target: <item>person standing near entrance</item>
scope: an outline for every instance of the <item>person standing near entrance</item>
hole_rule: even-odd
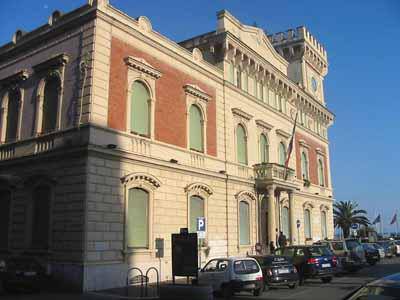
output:
[[[287,238],[286,237],[281,230],[278,238],[279,247],[285,247],[286,245]]]

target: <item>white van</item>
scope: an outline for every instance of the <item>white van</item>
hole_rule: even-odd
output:
[[[252,292],[254,296],[259,296],[263,290],[263,276],[262,271],[258,263],[254,258],[242,257],[232,257],[230,258],[221,258],[211,259],[199,272],[198,283],[202,285],[208,285],[212,286],[214,292],[219,292],[226,298],[228,298],[235,292],[245,291]]]

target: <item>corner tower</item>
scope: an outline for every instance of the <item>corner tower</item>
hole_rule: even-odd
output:
[[[295,29],[290,29],[285,32],[276,33],[268,36],[275,49],[289,62],[288,71],[288,77],[306,90],[310,94],[320,102],[325,105],[323,81],[328,71],[328,64],[327,53],[323,46],[316,40],[304,26],[302,26]]]

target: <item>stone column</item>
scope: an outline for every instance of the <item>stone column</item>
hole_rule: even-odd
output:
[[[290,241],[293,246],[295,243],[297,232],[297,228],[295,216],[295,208],[294,197],[294,193],[293,191],[289,191],[288,193],[289,199],[289,217],[290,237]]]
[[[268,193],[268,241],[268,245],[269,247],[269,242],[273,241],[274,243],[275,248],[276,246],[276,224],[275,219],[276,221],[275,206],[275,187],[270,185],[267,189]]]

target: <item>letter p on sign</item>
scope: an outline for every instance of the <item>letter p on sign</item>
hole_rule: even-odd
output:
[[[197,231],[206,231],[206,224],[205,217],[198,217],[197,220]]]

